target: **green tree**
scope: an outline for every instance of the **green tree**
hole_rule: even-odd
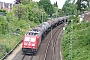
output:
[[[36,23],[40,23],[36,21],[39,21],[38,15],[39,15],[38,11],[39,12],[38,8],[39,10],[37,3],[33,2],[29,2],[31,3],[27,5],[27,10],[28,20],[32,21]]]
[[[39,1],[39,5],[42,9],[43,7],[45,11],[48,15],[50,15],[51,17],[54,12],[54,8],[51,3],[50,0],[41,0]]]
[[[54,6],[57,7],[58,7],[57,0],[55,3],[54,1]]]
[[[29,5],[30,9],[32,9],[33,15],[33,16],[32,20],[36,23],[41,23],[42,22],[42,18],[44,22],[45,21],[47,20],[47,15],[44,9],[39,7],[37,3],[32,1],[31,1]]]
[[[38,24],[42,22],[42,18],[44,22],[45,21],[47,20],[47,15],[44,9],[43,8],[39,8],[37,2],[30,1],[29,3],[26,3],[28,0],[26,0],[25,4],[23,3],[25,0],[21,0],[23,1],[22,4],[20,4],[16,6],[15,5],[14,12],[15,16],[19,17],[18,18],[18,20],[28,20]]]
[[[84,11],[89,9],[87,9],[89,6],[90,1],[88,0],[77,0],[76,4],[77,6],[77,11],[83,12]]]
[[[26,10],[26,6],[21,4],[19,4],[15,6],[14,11],[15,16],[19,17],[18,18],[18,20],[27,20],[27,15]]]
[[[70,2],[72,0],[66,0],[66,1],[62,9],[64,11],[65,15],[69,15],[76,14],[77,9],[76,11],[76,5],[75,4]]]
[[[33,12],[29,5],[26,5],[26,11],[28,20],[32,21],[33,17]]]

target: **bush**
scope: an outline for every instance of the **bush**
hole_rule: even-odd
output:
[[[72,53],[71,57],[72,55],[72,60],[90,60],[90,56],[89,58],[90,54],[90,47],[89,49],[90,45],[90,22],[83,21],[81,24],[76,23],[74,22],[75,23],[70,23],[66,28],[66,30],[63,36],[62,43],[62,51],[64,60],[68,60],[69,58],[70,44],[70,38],[73,38],[71,39],[72,41],[72,52],[70,53]],[[71,26],[73,26],[73,29],[71,29]],[[72,31],[72,35],[71,33]]]

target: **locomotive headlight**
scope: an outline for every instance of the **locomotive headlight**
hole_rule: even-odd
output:
[[[32,46],[35,46],[35,44],[32,44]]]
[[[27,45],[27,43],[24,43],[24,45]]]

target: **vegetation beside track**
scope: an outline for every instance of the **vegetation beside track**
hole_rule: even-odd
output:
[[[90,54],[90,47],[89,49],[90,45],[90,22],[85,22],[87,21],[83,20],[82,23],[77,22],[77,20],[80,21],[75,17],[71,17],[71,19],[69,19],[74,21],[69,24],[68,25],[66,28],[65,32],[64,33],[62,43],[62,47],[63,59],[66,60],[70,60],[68,59],[75,60],[90,60],[90,56],[89,58]]]
[[[31,21],[30,23],[29,21],[27,25],[27,21],[22,20],[20,21],[16,20],[18,21],[15,20],[10,22],[9,22],[5,21],[4,23],[6,24],[6,22],[7,22],[8,30],[4,29],[7,31],[0,31],[0,33],[4,33],[6,34],[1,34],[0,37],[0,58],[1,58],[9,52],[11,51],[9,50],[12,50],[17,43],[21,41],[25,33],[30,30],[38,24],[35,24],[35,23]],[[5,24],[4,27],[0,27],[3,28],[5,28]],[[6,19],[5,17],[4,19]],[[28,24],[29,24],[29,25],[28,26]]]

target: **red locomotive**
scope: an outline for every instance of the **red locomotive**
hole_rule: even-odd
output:
[[[22,41],[22,51],[25,53],[36,53],[37,50],[41,42],[42,36],[41,32],[39,31],[31,31],[27,33],[24,37]]]
[[[43,37],[47,34],[48,30],[50,30],[50,29],[55,27],[59,25],[61,23],[66,21],[68,19],[65,17],[61,17],[57,18],[50,20],[46,22],[44,22],[38,26],[33,29],[31,30],[33,31],[30,31],[26,34],[25,35],[22,41],[22,49],[23,53],[26,53],[24,54],[29,53],[33,53],[33,54],[37,52],[38,48],[39,47]]]

